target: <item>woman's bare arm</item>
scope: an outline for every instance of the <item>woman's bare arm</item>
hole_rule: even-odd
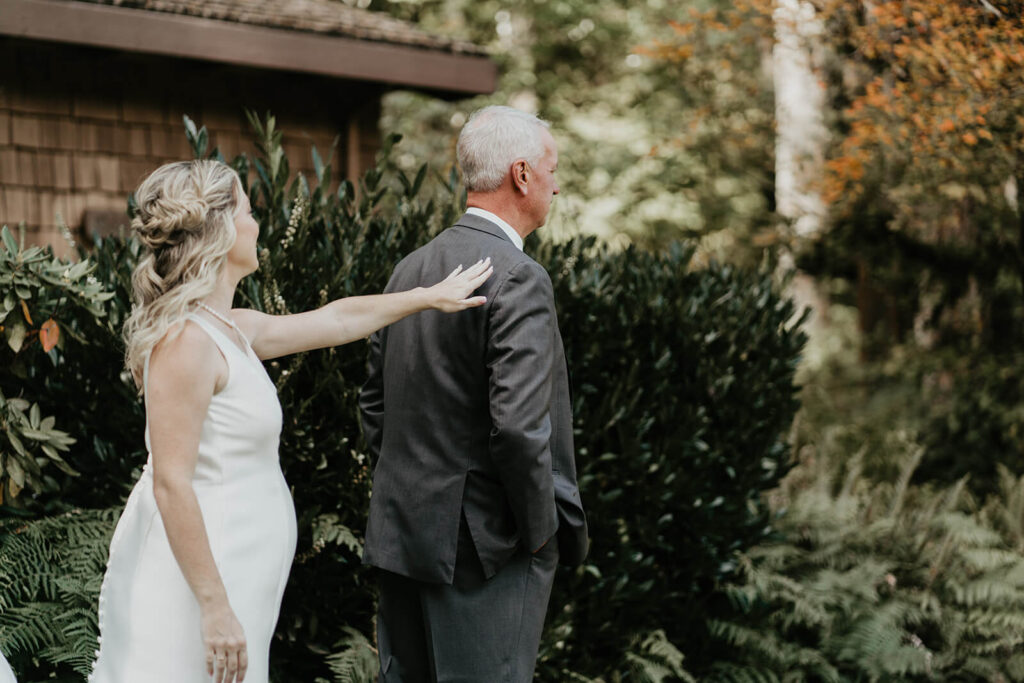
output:
[[[299,314],[280,316],[267,315],[250,309],[234,309],[231,315],[249,339],[257,355],[263,360],[313,349],[339,345],[367,337],[374,332],[408,315],[427,309],[455,312],[487,303],[485,297],[469,297],[493,272],[488,258],[464,270],[458,269],[443,281],[431,287],[386,294],[350,297],[336,300],[318,309]]]

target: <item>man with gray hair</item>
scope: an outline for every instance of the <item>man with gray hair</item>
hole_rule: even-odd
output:
[[[551,201],[560,190],[554,176],[559,158],[546,122],[510,107],[487,107],[473,114],[460,133],[457,154],[467,191],[467,211],[455,224],[398,264],[385,292],[429,285],[465,264],[489,257],[495,273],[476,293],[487,297],[486,305],[448,318],[427,311],[409,317],[372,336],[368,378],[360,397],[364,433],[376,466],[363,561],[379,569],[378,641],[382,682],[522,683],[532,679],[556,563],[579,566],[587,551],[587,529],[576,481],[568,375],[555,312],[552,284],[546,271],[522,251],[524,238],[545,223]]]

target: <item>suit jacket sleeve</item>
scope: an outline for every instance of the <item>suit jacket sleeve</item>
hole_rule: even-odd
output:
[[[371,335],[367,367],[368,377],[359,394],[359,405],[362,421],[363,434],[368,447],[372,467],[379,458],[383,435],[384,399],[383,364],[383,342],[384,330],[379,330]]]
[[[494,294],[489,312],[487,363],[489,374],[489,398],[492,427],[489,443],[490,455],[500,477],[516,522],[522,544],[530,551],[535,551],[551,538],[557,528],[550,447],[551,425],[550,410],[556,322],[552,288],[549,276],[538,264],[528,260],[515,266]]]

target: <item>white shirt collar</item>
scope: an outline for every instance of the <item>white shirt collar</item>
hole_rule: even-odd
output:
[[[466,209],[466,213],[474,215],[488,220],[500,227],[518,249],[523,251],[524,242],[523,238],[505,221],[496,215],[483,209],[475,207],[470,207]]]

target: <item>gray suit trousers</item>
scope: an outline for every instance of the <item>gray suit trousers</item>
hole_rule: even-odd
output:
[[[453,583],[449,585],[424,582],[379,569],[378,639],[381,667],[379,682],[384,683],[528,683],[532,680],[547,607],[558,561],[558,548],[553,539],[534,555],[521,550],[490,579],[486,579],[463,518],[461,522]]]

